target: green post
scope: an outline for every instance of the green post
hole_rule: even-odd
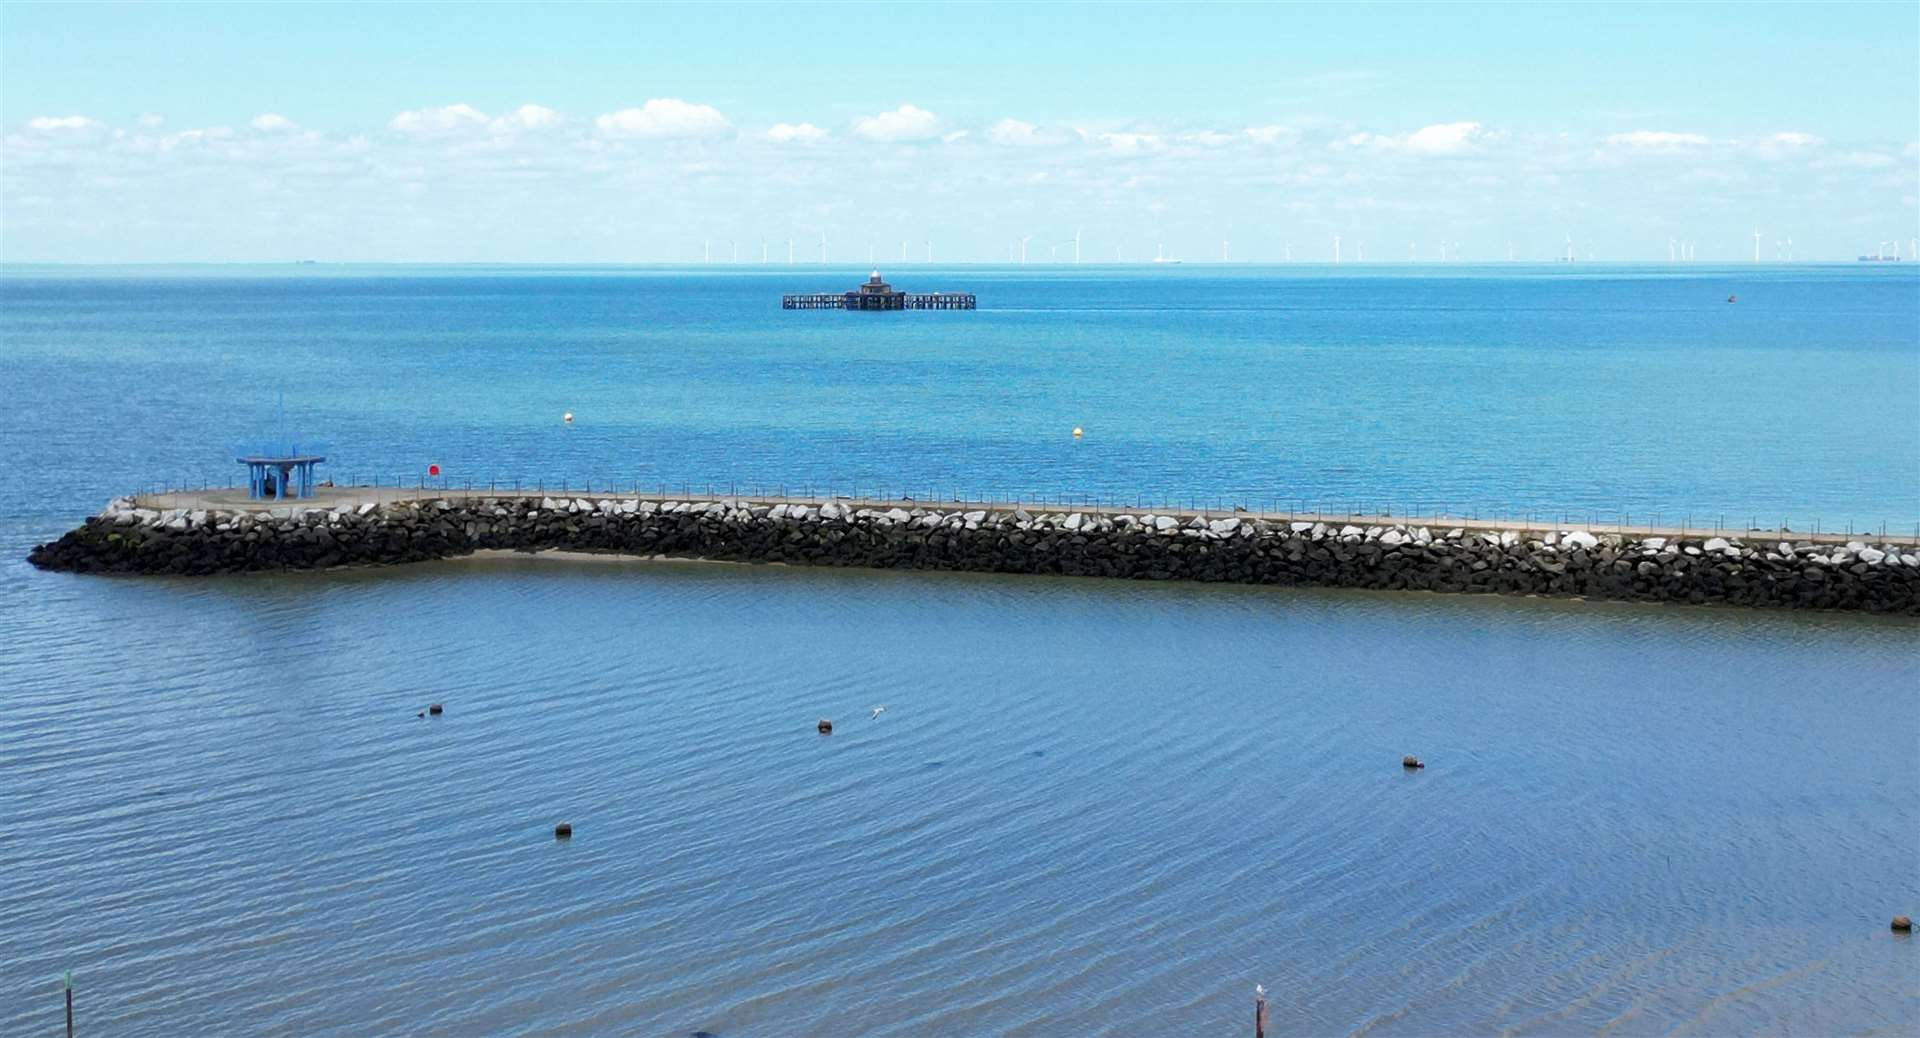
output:
[[[74,1032],[72,973],[69,969],[64,974],[62,979],[65,1002],[66,1033],[68,1038],[73,1038]]]

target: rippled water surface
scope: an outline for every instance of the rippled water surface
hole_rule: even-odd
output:
[[[58,1032],[61,970],[75,971],[81,1034],[1246,1034],[1253,983],[1268,985],[1278,1033],[1909,1034],[1920,1009],[1920,945],[1887,932],[1892,913],[1920,914],[1920,630],[1911,620],[1564,602],[509,557],[373,571],[199,580],[87,579],[30,570],[23,553],[156,469],[224,475],[219,449],[266,424],[274,385],[345,467],[632,471],[633,477],[882,483],[900,473],[977,488],[1049,481],[1121,494],[1438,495],[1575,508],[1635,494],[1633,508],[1817,509],[1858,518],[1920,516],[1919,335],[1913,277],[1828,270],[1602,277],[1028,276],[1001,270],[902,286],[980,290],[978,314],[745,314],[794,277],[647,272],[33,273],[0,274],[0,1035]]]

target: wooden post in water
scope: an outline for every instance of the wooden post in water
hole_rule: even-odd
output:
[[[63,974],[63,984],[65,1004],[66,1034],[68,1038],[73,1038],[74,1032],[74,1023],[72,977],[70,969]]]
[[[1263,985],[1256,985],[1255,1038],[1264,1038],[1268,1015],[1267,1004]]]

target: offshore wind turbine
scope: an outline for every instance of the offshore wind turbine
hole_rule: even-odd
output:
[[[900,241],[901,253],[901,262],[904,266],[908,261],[908,242],[905,238]]]
[[[730,239],[729,242],[731,250],[731,263],[738,264],[738,249],[737,240]]]
[[[1417,258],[1417,243],[1410,241],[1408,245],[1408,263],[1416,262]]]
[[[1670,264],[1676,262],[1676,242],[1674,238],[1670,236],[1669,241],[1669,260]]]
[[[1364,246],[1364,242],[1362,241],[1356,243],[1357,251],[1357,262],[1365,262]]]
[[[1566,250],[1565,261],[1570,263],[1575,261],[1575,255],[1574,248],[1570,234],[1566,236]]]
[[[1082,228],[1076,226],[1076,231],[1073,239],[1074,249],[1074,265],[1079,266],[1081,261]]]
[[[1333,261],[1336,266],[1341,262],[1341,252],[1340,250],[1341,236],[1336,233],[1333,237]]]
[[[925,241],[926,263],[930,265],[933,263],[933,245],[930,238]]]
[[[1027,262],[1027,244],[1033,236],[1030,234],[1019,238],[1019,263],[1024,266]]]
[[[1222,239],[1222,263],[1226,263],[1230,261],[1230,241]]]
[[[711,244],[710,240],[703,240],[703,263],[707,264],[711,264]]]
[[[1760,262],[1760,251],[1761,233],[1757,228],[1753,231],[1754,245],[1754,262]]]
[[[788,258],[787,262],[789,266],[795,265],[795,242],[793,238],[789,237],[786,241],[787,245]]]
[[[822,231],[819,244],[820,256],[820,264],[825,265],[828,260],[828,241],[826,232]]]
[[[761,247],[761,264],[765,266],[768,262],[768,244],[766,239],[763,234],[760,241]]]

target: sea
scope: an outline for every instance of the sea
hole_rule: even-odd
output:
[[[465,559],[398,568],[194,579],[103,578],[37,572],[23,557],[124,492],[239,483],[236,452],[287,440],[321,452],[336,483],[1101,502],[1910,534],[1920,527],[1920,270],[1913,265],[919,266],[883,270],[899,289],[976,292],[976,312],[782,311],[780,294],[851,289],[867,267],[284,266],[0,267],[0,1035],[61,1034],[69,974],[79,1035],[1248,1035],[1262,984],[1274,1034],[1911,1034],[1920,1013],[1920,947],[1887,920],[1920,913],[1920,625],[1914,619],[1593,602],[544,557]]]

